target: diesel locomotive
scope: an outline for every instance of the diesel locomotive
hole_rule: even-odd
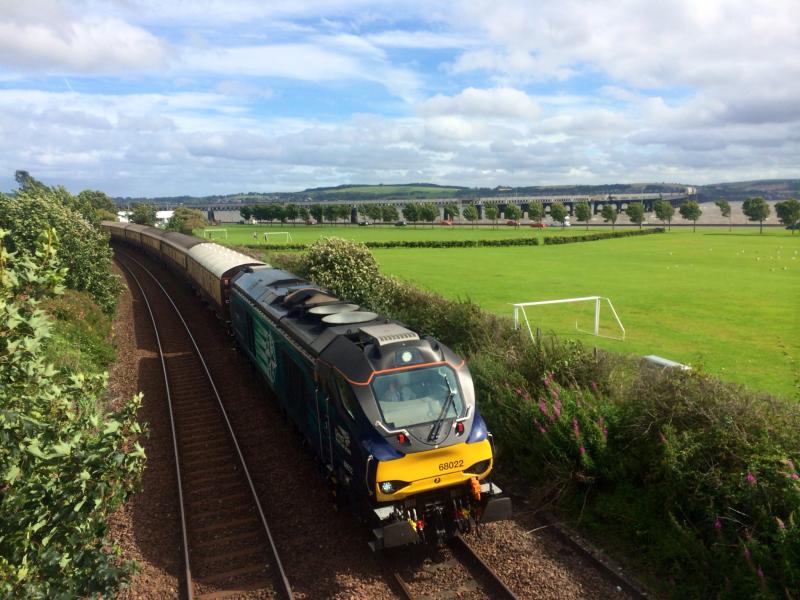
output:
[[[438,541],[483,523],[510,517],[512,503],[488,477],[493,467],[493,440],[477,408],[473,384],[466,362],[444,345],[403,325],[335,297],[329,290],[224,247],[194,237],[143,226],[103,222],[112,239],[146,251],[186,278],[230,327],[238,344],[275,394],[284,412],[302,435],[319,462],[338,503],[367,518],[375,538],[369,543],[374,550],[413,543]]]

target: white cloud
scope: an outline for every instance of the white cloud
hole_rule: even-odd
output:
[[[479,116],[493,118],[536,119],[539,114],[539,108],[535,100],[522,91],[510,88],[478,89],[471,87],[454,96],[437,95],[417,105],[417,110],[421,115],[450,115]]]
[[[7,16],[0,18],[0,64],[12,70],[30,70],[57,73],[65,72],[86,74],[117,73],[156,68],[165,64],[168,52],[165,44],[147,31],[130,25],[116,18],[90,17],[47,22],[20,22]]]

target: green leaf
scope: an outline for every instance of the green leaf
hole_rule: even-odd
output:
[[[20,472],[19,466],[13,465],[7,472],[4,479],[8,482],[12,482],[16,479]]]

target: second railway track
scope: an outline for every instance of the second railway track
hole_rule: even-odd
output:
[[[292,598],[292,592],[234,432],[226,413],[223,402],[189,328],[167,292],[145,266],[131,255],[118,251],[117,259],[139,290],[152,318],[164,374],[174,442],[185,568],[185,598],[215,598],[234,596]]]

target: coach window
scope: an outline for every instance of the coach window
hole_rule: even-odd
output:
[[[349,384],[343,379],[341,375],[337,374],[334,376],[340,399],[343,407],[352,419],[355,420],[355,408],[357,404],[357,401]]]

